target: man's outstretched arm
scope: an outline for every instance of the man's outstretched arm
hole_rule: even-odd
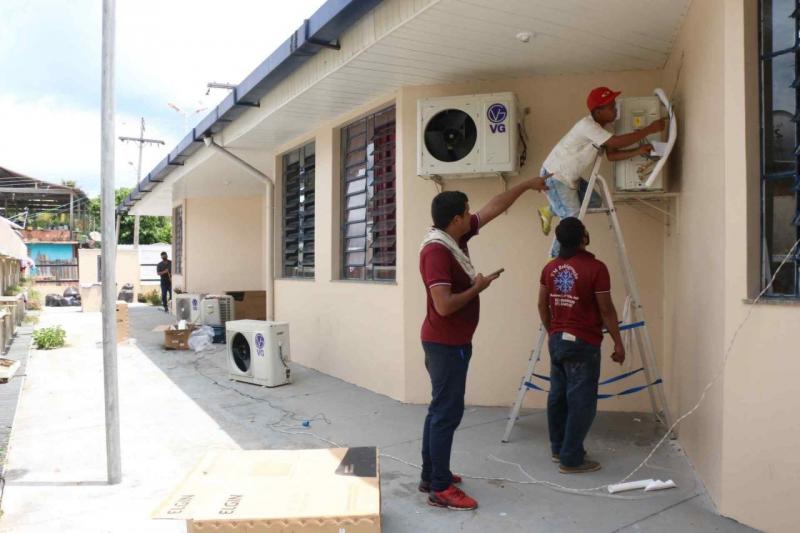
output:
[[[494,197],[483,207],[477,213],[480,220],[480,226],[483,227],[509,208],[526,190],[535,190],[544,191],[548,189],[545,183],[546,177],[536,177],[525,181]]]

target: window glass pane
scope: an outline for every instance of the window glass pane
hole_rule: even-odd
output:
[[[797,124],[792,119],[796,111],[796,89],[790,87],[795,78],[795,66],[796,60],[794,52],[763,61],[764,105],[764,165],[766,174],[794,170],[796,166],[796,158],[795,152]]]
[[[346,266],[360,266],[365,264],[366,253],[362,252],[352,252],[346,254],[347,261]]]
[[[798,226],[793,224],[797,211],[797,200],[794,186],[795,182],[794,178],[785,178],[787,179],[769,180],[765,181],[765,227],[767,238],[767,246],[769,251],[773,256],[787,253],[798,238]]]
[[[361,179],[348,183],[346,191],[346,195],[348,195],[363,191],[366,186],[366,179]]]
[[[795,7],[795,0],[762,0],[762,11],[763,25],[762,29],[763,47],[763,53],[767,54],[788,48],[795,44],[795,19],[791,17]]]
[[[360,207],[364,207],[366,204],[366,193],[361,193],[363,194],[358,194],[347,198],[347,208],[350,209]]]
[[[353,222],[357,222],[364,221],[366,217],[366,208],[361,208],[357,209],[353,209],[348,211],[346,220],[348,223]]]
[[[366,223],[358,223],[356,224],[352,224],[347,226],[346,237],[353,237],[364,236],[366,233]]]
[[[346,248],[347,251],[360,251],[365,250],[366,244],[366,238],[361,237],[359,238],[355,238],[347,239]]]

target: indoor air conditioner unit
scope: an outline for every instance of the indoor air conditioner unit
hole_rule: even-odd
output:
[[[648,156],[640,155],[627,160],[614,162],[615,182],[617,191],[652,191],[661,192],[666,190],[663,167],[674,146],[677,135],[677,123],[671,104],[662,89],[655,89],[653,96],[617,98],[618,119],[615,123],[615,134],[619,135],[626,134],[645,127],[654,121],[665,116],[668,118],[668,129],[663,132],[652,134],[642,141],[652,144],[655,150]]]
[[[274,387],[290,383],[291,374],[288,364],[290,357],[289,323],[248,320],[233,320],[226,323],[227,354],[230,379],[270,387]]]
[[[421,99],[418,103],[417,139],[418,143],[418,175],[425,177],[456,178],[471,178],[502,174],[513,174],[518,172],[520,164],[518,149],[521,138],[520,125],[521,117],[516,96],[509,92]]]
[[[190,323],[194,324],[199,323],[201,316],[200,302],[202,297],[200,294],[181,293],[181,294],[174,294],[174,305],[175,315],[178,320],[185,320]]]
[[[201,320],[202,324],[212,326],[223,326],[229,321],[234,319],[234,300],[232,296],[226,295],[209,295],[201,300]]]

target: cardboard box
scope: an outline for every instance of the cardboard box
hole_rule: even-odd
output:
[[[178,326],[172,326],[168,329],[164,330],[164,347],[169,350],[188,350],[189,348],[188,341],[192,331],[197,328],[194,324],[189,324],[186,329],[182,330],[174,329]]]
[[[227,291],[227,295],[233,296],[234,300],[234,319],[239,320],[251,319],[252,320],[266,320],[266,291]]]
[[[82,312],[101,312],[102,292],[102,286],[99,284],[89,284],[87,285],[81,285],[80,290]]]
[[[380,511],[380,489],[378,451],[375,447],[306,450],[218,450],[209,452],[195,469],[162,503],[153,514],[153,518],[186,520],[188,533],[218,531],[245,533],[377,533],[381,532]]]

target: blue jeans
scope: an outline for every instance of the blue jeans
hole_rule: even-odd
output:
[[[168,299],[171,300],[172,298],[172,292],[171,281],[162,277],[160,283],[162,303],[164,310],[168,312]]]
[[[430,377],[432,386],[432,398],[424,424],[422,446],[422,480],[431,482],[431,490],[438,492],[446,489],[452,484],[452,474],[450,470],[450,461],[452,444],[454,433],[461,421],[464,410],[464,397],[467,372],[472,352],[472,345],[453,346],[434,343],[422,342],[425,355],[425,365]]]
[[[572,189],[567,185],[561,181],[551,177],[545,182],[549,189],[546,193],[552,213],[562,219],[570,217],[576,217],[579,215],[581,206],[588,188],[588,182],[581,178],[578,184],[578,189]],[[602,206],[602,201],[600,196],[596,191],[592,191],[592,196],[590,200],[590,207],[594,208]],[[549,256],[554,257],[558,256],[560,248],[558,241],[554,239]],[[542,176],[546,176],[547,172],[544,168],[540,171]]]
[[[598,396],[598,382],[600,374],[600,347],[594,346],[578,339],[574,341],[564,340],[562,332],[550,335],[548,343],[551,361],[551,387],[548,396],[547,414],[552,454],[558,454],[562,465],[572,467],[582,465],[585,454],[583,443],[595,418]]]

